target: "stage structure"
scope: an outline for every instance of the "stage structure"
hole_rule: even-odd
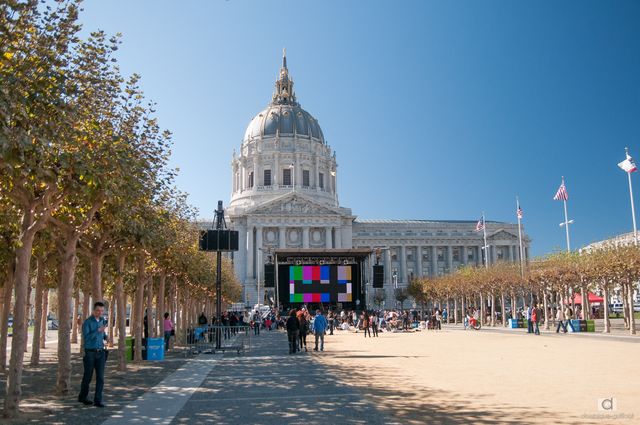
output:
[[[366,293],[365,276],[370,276],[372,249],[312,249],[276,249],[274,252],[277,307],[298,307],[306,304],[310,308],[325,308],[366,309]]]

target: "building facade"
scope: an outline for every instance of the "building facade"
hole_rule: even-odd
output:
[[[274,297],[268,291],[258,290],[263,281],[263,266],[275,248],[356,248],[381,249],[380,263],[385,266],[385,288],[387,300],[392,300],[395,287],[405,287],[412,276],[445,274],[467,264],[484,264],[483,233],[475,231],[476,221],[434,220],[359,220],[350,209],[338,203],[338,166],[335,152],[326,141],[316,118],[301,107],[296,98],[284,53],[283,60],[271,102],[251,120],[245,132],[239,152],[234,151],[232,161],[232,193],[227,212],[230,227],[239,231],[240,250],[234,254],[234,268],[244,287],[244,301],[250,304]],[[488,221],[486,225],[489,262],[520,260],[517,225]],[[523,237],[524,255],[528,259],[529,239]]]

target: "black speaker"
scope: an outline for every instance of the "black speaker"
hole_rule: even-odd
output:
[[[376,288],[383,288],[384,278],[384,266],[380,265],[374,265],[373,268],[373,287]]]
[[[204,230],[200,232],[199,246],[201,251],[238,251],[239,247],[239,232],[230,230]]]
[[[275,265],[273,264],[265,264],[264,267],[264,287],[266,287],[270,288],[275,287]]]

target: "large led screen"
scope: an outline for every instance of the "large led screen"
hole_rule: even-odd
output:
[[[325,303],[352,302],[353,298],[353,280],[352,266],[332,265],[289,265],[288,270],[289,294],[289,302],[294,303]]]

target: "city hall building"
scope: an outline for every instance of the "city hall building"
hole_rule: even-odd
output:
[[[335,152],[326,142],[317,119],[301,107],[296,97],[284,54],[271,102],[249,122],[238,152],[234,151],[231,163],[232,179],[232,196],[226,211],[228,226],[239,232],[239,251],[233,254],[235,271],[244,288],[244,302],[253,305],[258,300],[258,281],[264,283],[264,266],[276,249],[337,249],[360,248],[372,250],[380,248],[380,262],[384,267],[384,289],[388,306],[394,300],[394,286],[405,287],[412,276],[435,276],[447,273],[467,264],[480,265],[484,262],[483,233],[475,231],[477,220],[381,220],[359,219],[350,208],[340,205],[338,201],[338,166]],[[498,261],[520,261],[517,224],[487,221],[486,226],[489,264]],[[365,276],[369,306],[371,302],[371,278],[369,270]],[[523,236],[524,254],[528,259],[529,239]],[[275,299],[269,287],[266,292],[267,298]]]

